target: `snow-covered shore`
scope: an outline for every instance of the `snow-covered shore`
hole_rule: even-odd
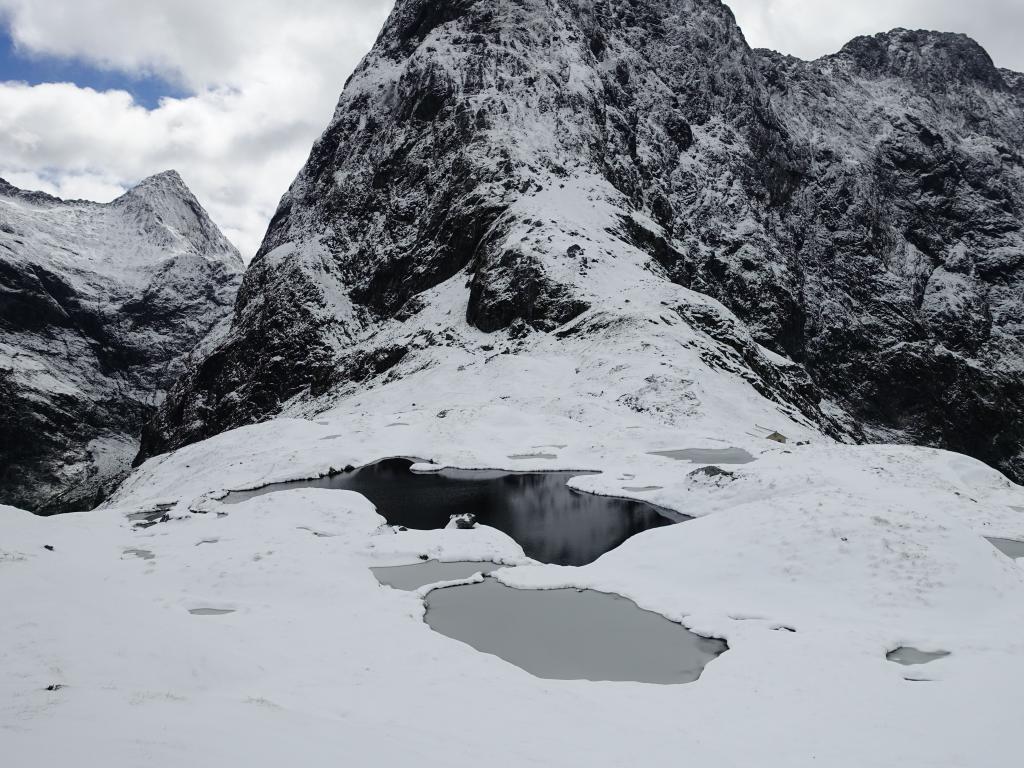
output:
[[[408,376],[342,397],[312,419],[281,419],[227,433],[144,464],[101,511],[46,519],[8,508],[0,510],[0,739],[8,766],[51,765],[65,759],[105,766],[272,765],[298,760],[305,765],[651,765],[1004,766],[1014,763],[1016,725],[1024,700],[1024,568],[997,551],[984,537],[1024,539],[1024,490],[973,459],[926,448],[840,445],[794,422],[750,389],[703,372],[691,418],[674,422],[619,400],[659,368],[684,381],[679,353],[666,364],[648,348],[636,359],[597,340],[553,347],[541,338],[504,356],[452,350]],[[730,647],[694,684],[671,686],[543,680],[428,629],[420,596],[379,586],[369,567],[414,562],[422,555],[449,560],[497,560],[513,566],[495,574],[512,586],[542,588],[572,585],[619,593],[699,632],[726,638]],[[580,490],[649,499],[700,519],[639,534],[588,567],[531,565],[514,541],[492,529],[393,532],[358,494],[326,490],[287,490],[226,507],[216,500],[226,491],[319,474],[397,454],[463,467],[600,470],[572,482]],[[743,446],[758,459],[729,469],[734,479],[689,476],[695,465],[649,454],[656,449]],[[886,653],[903,644],[952,654],[927,666],[905,667],[885,660]],[[167,522],[140,530],[128,517],[170,503]],[[755,424],[775,427],[808,445],[778,445],[762,437]],[[541,446],[556,459],[511,459]],[[191,615],[196,607],[234,610],[220,617]],[[651,399],[677,394],[652,388]]]

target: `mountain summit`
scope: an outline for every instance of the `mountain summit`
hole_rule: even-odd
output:
[[[978,44],[960,35],[902,30],[855,40],[835,55],[809,62],[749,48],[728,8],[715,0],[638,0],[629,4],[567,0],[399,0],[374,47],[346,85],[333,119],[280,205],[258,254],[244,277],[230,334],[178,382],[145,435],[142,455],[152,455],[301,405],[361,381],[366,386],[427,364],[417,350],[459,345],[458,333],[424,325],[437,309],[439,285],[464,287],[443,292],[446,307],[478,330],[506,337],[591,335],[642,316],[683,323],[704,337],[706,365],[730,371],[778,406],[838,438],[920,442],[970,453],[1021,479],[1024,418],[1021,267],[1024,262],[1024,105],[1019,76],[996,68]],[[688,289],[667,299],[657,284]]]
[[[0,428],[0,487],[3,501],[43,512],[75,510],[92,507],[124,476],[137,449],[140,428],[183,369],[184,358],[230,310],[243,267],[238,251],[225,239],[176,172],[171,171],[147,179],[110,204],[63,200],[0,182]]]

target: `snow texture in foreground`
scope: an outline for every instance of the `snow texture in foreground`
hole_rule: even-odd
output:
[[[841,446],[783,418],[772,404],[725,376],[690,384],[696,405],[689,420],[666,424],[656,411],[639,412],[617,401],[661,361],[649,349],[635,359],[622,339],[616,349],[595,341],[550,351],[543,344],[486,361],[455,355],[381,387],[343,397],[315,420],[283,419],[237,430],[147,462],[99,512],[44,520],[6,507],[0,514],[0,634],[4,639],[0,708],[5,753],[13,765],[54,764],[88,754],[93,764],[169,766],[188,764],[279,765],[301,754],[305,764],[421,765],[678,765],[801,765],[1004,766],[1014,761],[1016,725],[1024,700],[1024,569],[991,546],[984,537],[1024,539],[1024,491],[973,459],[925,448]],[[420,594],[380,586],[369,568],[418,562],[422,556],[444,560],[490,560],[514,566],[494,573],[506,585],[535,588],[582,587],[617,593],[703,634],[725,638],[731,648],[689,686],[547,681],[428,629]],[[572,481],[584,490],[630,497],[626,487],[658,487],[642,496],[700,519],[640,534],[585,568],[531,565],[511,539],[490,528],[395,532],[357,495],[343,491],[299,490],[270,494],[230,507],[216,501],[226,490],[303,477],[399,454],[465,467],[517,468],[525,462],[507,457],[551,445],[558,460],[528,460],[529,468],[588,468],[604,472]],[[745,447],[757,460],[730,468],[731,475],[692,474],[691,464],[649,454],[656,449]],[[952,653],[911,673],[885,656],[901,645]],[[766,423],[810,445],[782,446],[762,438],[753,425]],[[142,530],[127,515],[165,511],[169,521]],[[194,616],[197,609],[233,612]]]

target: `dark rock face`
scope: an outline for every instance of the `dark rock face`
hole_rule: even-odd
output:
[[[212,327],[228,315],[240,278],[242,261],[174,172],[170,172],[147,180],[109,205],[66,201],[0,184],[0,502],[45,513],[92,508],[115,486],[129,469],[143,424],[151,417],[161,397],[185,367],[185,358]]]
[[[881,437],[938,445],[978,457],[1020,480],[1024,475],[1020,454],[1023,437],[1021,327],[1024,250],[1024,102],[978,45],[964,36],[897,30],[889,34],[855,40],[835,56],[808,64],[765,53],[761,66],[768,82],[784,84],[771,89],[773,101],[782,120],[803,123],[803,131],[792,138],[787,154],[804,178],[778,214],[787,236],[782,242],[801,264],[805,318],[795,354],[823,388],[836,394],[853,414]]]
[[[467,321],[488,333],[513,327],[548,333],[609,299],[591,244],[610,235],[624,251],[640,248],[663,277],[718,300],[746,325],[754,341],[798,363],[780,368],[749,351],[735,354],[774,399],[789,398],[802,413],[830,428],[817,406],[823,392],[860,423],[869,438],[930,443],[970,453],[1022,479],[1021,443],[1024,436],[1021,266],[1024,262],[1024,76],[995,68],[984,50],[965,36],[901,30],[854,40],[838,53],[811,63],[748,47],[728,9],[716,0],[635,0],[629,3],[525,0],[400,0],[373,50],[347,84],[332,122],[284,199],[241,291],[231,334],[179,382],[147,432],[142,455],[151,455],[275,413],[291,400],[319,392],[353,364],[357,341],[387,319],[407,317],[422,292],[463,274]],[[604,223],[579,212],[597,200],[611,212]]]

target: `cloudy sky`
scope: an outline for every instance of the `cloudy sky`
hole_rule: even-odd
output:
[[[0,175],[22,188],[42,189],[57,195],[107,201],[149,174],[175,167],[247,259],[255,252],[279,198],[304,161],[312,143],[326,125],[345,79],[371,44],[393,2],[389,0],[23,0],[0,0]],[[1024,71],[1024,0],[732,0],[731,5],[751,44],[810,58],[834,51],[853,36],[899,26],[968,32],[986,46],[998,65]]]

